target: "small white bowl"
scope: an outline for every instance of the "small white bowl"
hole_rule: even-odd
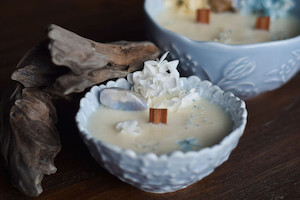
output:
[[[245,106],[245,102],[238,98],[231,93],[225,93],[217,86],[213,85],[208,81],[201,81],[197,76],[192,76],[188,78],[180,78],[182,87],[189,90],[194,87],[201,97],[208,99],[211,102],[220,105],[229,115],[233,122],[233,131],[221,140],[218,144],[195,151],[184,152],[178,151],[158,156],[154,153],[138,154],[131,150],[123,149],[115,145],[109,144],[100,140],[93,138],[87,129],[87,124],[89,116],[100,106],[99,97],[100,92],[103,88],[110,87],[130,88],[131,86],[126,79],[122,78],[115,81],[110,81],[105,85],[95,86],[80,100],[80,107],[76,117],[77,124],[80,131],[80,134],[93,157],[108,171],[123,181],[136,187],[144,191],[155,193],[162,193],[173,192],[186,187],[198,181],[212,173],[214,169],[227,160],[232,150],[236,147],[241,136],[245,128],[247,119],[247,112]]]

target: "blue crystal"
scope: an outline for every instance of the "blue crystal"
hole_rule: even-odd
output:
[[[118,110],[137,111],[142,110],[146,110],[147,108],[147,103],[145,99],[139,94],[133,91],[127,89],[117,88],[106,88],[101,91],[100,96],[100,101],[102,105],[111,109]]]
[[[185,138],[187,139],[179,140],[176,142],[179,146],[181,150],[185,152],[197,149],[198,148],[202,145],[198,143],[196,138]]]
[[[236,9],[240,10],[242,14],[256,14],[264,16],[270,16],[272,21],[273,20],[278,18],[282,18],[287,16],[290,9],[294,8],[294,0],[234,0],[234,2]]]

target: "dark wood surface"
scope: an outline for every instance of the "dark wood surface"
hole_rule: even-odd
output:
[[[261,95],[246,101],[249,114],[247,127],[237,147],[226,162],[215,170],[211,175],[183,190],[174,193],[159,195],[143,192],[119,180],[98,165],[92,158],[79,137],[74,121],[74,117],[78,104],[70,105],[62,103],[57,109],[59,117],[58,127],[61,135],[62,150],[54,161],[58,169],[56,174],[44,177],[43,184],[44,191],[37,199],[175,199],[270,199],[274,200],[289,199],[300,199],[300,88],[300,72],[293,79],[279,89]],[[114,0],[63,0],[42,1],[34,0],[1,0],[0,6],[0,96],[14,83],[10,79],[11,74],[18,62],[28,50],[45,37],[44,31],[46,26],[51,23],[57,24],[73,31],[85,37],[101,42],[124,40],[138,41],[145,40],[143,22],[143,0],[118,1]],[[22,194],[10,184],[4,168],[0,163],[0,199],[32,199]]]

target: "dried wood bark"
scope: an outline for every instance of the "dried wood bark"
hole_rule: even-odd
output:
[[[10,171],[10,176],[13,184],[21,191],[30,196],[38,196],[42,191],[41,182],[45,174],[49,175],[55,173],[57,169],[54,165],[54,159],[61,148],[59,135],[55,125],[57,120],[56,115],[56,110],[51,101],[50,95],[36,88],[26,88],[22,90],[20,98],[16,98],[15,105],[11,108],[10,113],[11,137],[9,152],[6,154],[8,158],[7,162],[7,166]]]
[[[64,67],[58,66],[52,63],[51,59],[51,55],[49,51],[48,46],[50,40],[45,39],[28,52],[21,60],[18,64],[16,70],[12,74],[11,79],[16,81],[20,83],[25,87],[32,88],[39,88],[44,91],[50,94],[54,98],[60,98],[69,99],[69,97],[55,90],[53,86],[57,78],[65,74],[69,71],[68,68]]]
[[[43,41],[33,49],[21,60],[11,78],[18,82],[15,90],[8,97],[1,101],[0,108],[0,143],[1,157],[9,173],[12,184],[16,186],[20,191],[29,196],[38,196],[42,191],[41,182],[45,174],[51,174],[57,172],[53,162],[61,147],[59,135],[55,125],[57,119],[56,110],[53,104],[53,100],[61,98],[70,100],[73,92],[81,92],[92,85],[97,84],[109,79],[123,77],[129,73],[142,68],[144,61],[157,58],[159,51],[157,47],[149,42],[128,42],[124,41],[108,44],[98,43],[81,37],[73,33],[55,25],[50,25],[48,35],[50,39]]]
[[[18,81],[16,88],[11,94],[7,94],[7,98],[3,98],[0,108],[1,113],[0,128],[0,136],[1,156],[9,173],[10,179],[13,185],[17,187],[20,191],[29,196],[38,196],[42,191],[41,182],[45,174],[52,174],[56,172],[56,168],[54,165],[54,159],[61,148],[59,135],[55,125],[57,120],[56,110],[52,103],[53,98],[62,97],[54,92],[52,84],[55,82],[56,77],[64,73],[65,70],[52,64],[50,54],[47,48],[49,41],[44,40],[27,54],[23,58],[18,65],[16,70],[12,75],[12,79]]]
[[[70,68],[70,72],[58,78],[54,86],[57,90],[67,95],[74,92],[81,92],[86,88],[109,79],[114,78],[124,77],[129,73],[141,69],[145,60],[156,59],[160,52],[156,46],[149,42],[131,42],[123,41],[107,44],[109,43],[99,43],[82,37],[74,33],[55,25],[50,25],[48,35],[51,40],[51,44],[49,46],[52,56],[52,62],[60,66],[66,66]]]
[[[67,72],[67,70],[57,66],[51,62],[51,56],[48,49],[49,40],[45,39],[29,51],[20,61],[17,66],[17,70],[12,73],[11,79],[19,82],[25,87],[51,87],[55,81],[58,76],[62,75]]]

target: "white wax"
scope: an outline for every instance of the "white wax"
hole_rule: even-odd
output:
[[[168,29],[186,36],[194,40],[201,41],[214,41],[229,44],[240,44],[257,43],[269,41],[285,39],[294,37],[300,35],[300,24],[299,20],[291,16],[286,18],[276,19],[270,22],[270,27],[269,31],[261,30],[255,30],[254,27],[257,15],[242,15],[238,13],[233,13],[229,12],[223,13],[215,13],[211,12],[210,17],[210,24],[195,23],[195,14],[191,12],[187,13],[179,12],[175,9],[170,8],[156,16],[156,19],[159,24]]]
[[[98,139],[121,147],[125,149],[130,149],[138,153],[143,153],[152,152],[158,154],[166,154],[181,149],[179,142],[180,140],[191,139],[195,142],[191,150],[196,150],[219,143],[221,139],[231,132],[233,124],[227,113],[219,106],[211,103],[204,99],[197,100],[191,105],[176,112],[168,112],[167,125],[155,125],[148,122],[149,118],[149,111],[124,111],[108,109],[102,106],[92,114],[88,120],[88,129],[92,136]],[[124,133],[120,133],[115,127],[117,123],[128,120],[136,120],[141,131],[139,135]]]

